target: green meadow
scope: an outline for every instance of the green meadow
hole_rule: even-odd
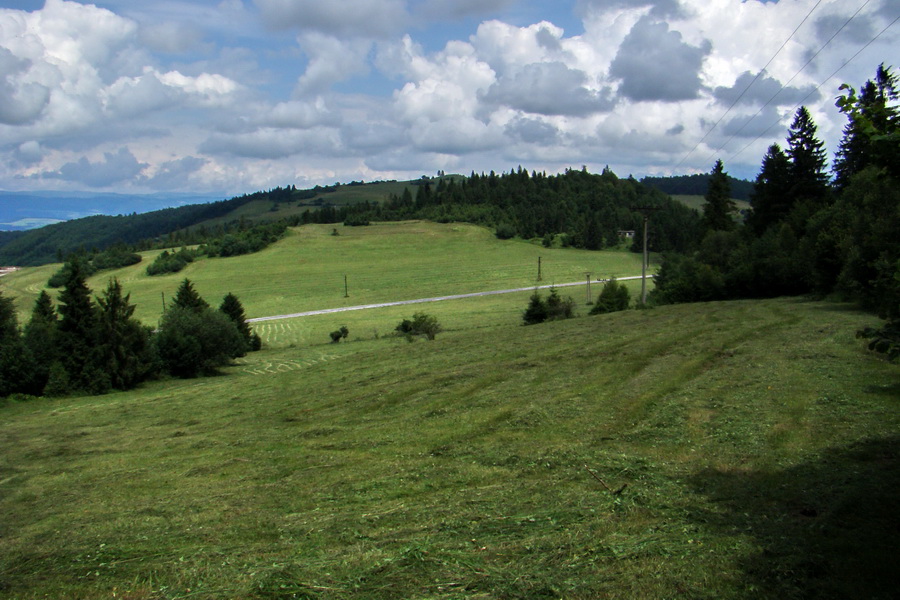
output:
[[[162,313],[164,297],[168,302],[184,277],[190,278],[199,292],[214,306],[229,292],[237,294],[249,318],[396,301],[587,280],[585,274],[592,272],[592,295],[600,292],[599,277],[641,275],[641,256],[627,251],[594,252],[574,249],[548,249],[534,243],[518,240],[499,241],[488,229],[465,224],[440,224],[421,222],[378,223],[365,227],[309,225],[289,230],[287,237],[260,253],[230,258],[201,259],[177,274],[149,277],[145,268],[161,251],[143,253],[144,261],[131,267],[98,273],[87,282],[99,294],[111,277],[117,277],[137,307],[136,316],[147,324],[155,325]],[[17,272],[0,280],[4,293],[16,298],[21,323],[27,320],[34,302],[50,275],[61,266],[57,264]],[[468,303],[460,311],[450,306],[449,313],[461,312],[459,321],[473,325],[493,325],[497,308],[516,321],[527,302],[528,293]],[[375,320],[370,323],[368,314],[333,315],[320,336],[323,340],[346,320],[356,325],[350,329],[365,335],[392,330],[398,320],[383,322],[382,315],[396,316],[392,311],[374,312]],[[583,287],[564,292],[588,301]],[[455,326],[445,307],[439,310],[449,318],[448,326]],[[302,327],[295,323],[282,323],[279,327]],[[539,256],[542,280],[537,282]],[[422,309],[423,305],[416,305],[406,311]],[[297,342],[306,343],[302,333]]]
[[[132,392],[57,399],[8,400],[0,409],[0,598],[252,599],[775,598],[892,598],[900,583],[896,570],[900,384],[897,367],[866,351],[854,333],[878,320],[847,305],[792,298],[669,306],[590,317],[583,286],[561,290],[579,300],[579,318],[527,327],[519,325],[528,292],[258,323],[267,345],[210,379],[153,381]],[[186,274],[212,302],[229,290],[239,295],[251,316],[534,284],[537,256],[542,256],[545,283],[581,280],[586,270],[626,276],[641,268],[635,255],[546,249],[524,242],[501,242],[471,226],[407,223],[364,228],[303,227],[258,256],[201,261],[170,280],[172,290]],[[420,310],[436,315],[447,329],[432,342],[389,336],[398,320]],[[138,304],[161,304],[162,285],[139,267],[117,273]],[[43,285],[37,269],[15,273],[3,289],[27,302]],[[330,345],[326,333],[346,323],[350,340]],[[155,322],[155,308],[140,308],[144,321]],[[350,298],[344,299],[343,274],[349,274]]]

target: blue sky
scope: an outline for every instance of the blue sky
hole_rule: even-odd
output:
[[[900,6],[896,0],[565,0],[550,2],[515,0],[101,0],[91,3],[68,0],[0,0],[0,189],[215,193],[225,196],[290,184],[305,187],[339,181],[413,178],[436,172],[505,171],[519,166],[553,173],[572,167],[599,170],[608,165],[620,175],[668,175],[709,171],[718,157],[735,176],[754,178],[767,145],[783,141],[798,104],[809,106],[830,152],[835,151],[845,119],[833,106],[841,82],[858,86],[873,76],[879,63],[900,66]]]

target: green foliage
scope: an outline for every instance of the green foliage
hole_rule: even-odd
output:
[[[542,298],[537,289],[534,292],[530,297],[529,302],[523,314],[523,321],[525,325],[531,325],[541,323],[547,320],[548,315],[546,303]]]
[[[287,221],[281,220],[273,223],[265,223],[228,233],[221,237],[212,239],[207,242],[204,248],[205,253],[211,257],[227,257],[243,255],[260,251],[283,236],[288,226]]]
[[[790,179],[791,165],[790,160],[778,144],[772,144],[763,158],[760,172],[756,179],[752,196],[752,209],[748,217],[747,222],[754,230],[756,234],[761,234],[772,225],[780,222],[786,218],[792,206],[792,198],[790,194],[791,183]]]
[[[200,252],[184,247],[177,252],[163,251],[146,269],[147,274],[151,276],[170,273],[175,273],[180,271],[200,256]]]
[[[721,299],[725,296],[725,282],[721,273],[710,265],[704,263],[693,257],[678,255],[671,255],[666,257],[658,274],[655,279],[656,287],[649,295],[650,301],[656,304],[665,304],[689,302],[700,302]]]
[[[96,307],[91,298],[91,292],[87,285],[82,262],[76,257],[68,262],[67,277],[63,288],[59,295],[58,312],[60,316],[56,334],[58,356],[68,374],[69,381],[73,389],[90,390],[99,384],[95,377],[99,329],[97,328],[98,315]]]
[[[141,246],[145,248],[155,247],[153,240],[174,236],[174,232],[182,231],[207,220],[222,217],[257,198],[251,195],[214,203],[193,205],[138,214],[114,216],[92,216],[50,225],[29,231],[0,247],[0,264],[33,265],[45,264],[59,260],[57,252],[67,255],[86,247],[105,249],[121,244]],[[163,247],[176,245],[173,240],[163,239]],[[195,243],[184,240],[178,243]]]
[[[845,84],[840,87],[844,93],[837,98],[836,106],[849,117],[834,166],[836,188],[843,189],[849,184],[852,176],[870,167],[886,170],[893,179],[900,179],[900,159],[897,149],[900,144],[900,110],[896,103],[899,97],[897,75],[882,63],[877,70],[875,78],[862,86],[858,97],[854,88]]]
[[[618,282],[615,278],[612,278],[605,283],[597,300],[590,312],[591,315],[602,314],[625,310],[629,307],[630,297],[628,288]]]
[[[55,361],[49,366],[47,381],[43,389],[43,395],[50,397],[57,397],[66,396],[75,391],[72,386],[68,373],[61,362]]]
[[[731,198],[731,193],[727,175],[724,171],[724,166],[721,160],[717,160],[710,175],[708,188],[706,192],[703,214],[703,222],[708,230],[722,230],[727,231],[736,228],[732,215],[737,209]]]
[[[173,376],[185,378],[214,374],[219,368],[230,363],[232,359],[243,355],[247,349],[247,343],[232,320],[222,312],[212,310],[208,308],[202,309],[173,306],[165,313],[153,338],[154,348],[164,370]]]
[[[172,302],[172,307],[176,308],[180,308],[197,312],[203,312],[211,307],[198,293],[189,279],[185,278],[179,286]]]
[[[254,334],[246,318],[244,309],[239,299],[233,294],[229,292],[224,298],[218,310],[226,315],[235,325],[246,343],[248,350],[253,351],[258,351],[261,347],[261,340],[258,335]]]
[[[332,331],[329,335],[332,343],[338,343],[343,339],[347,338],[349,334],[349,330],[346,326],[342,326],[339,330]]]
[[[516,228],[508,222],[504,222],[499,224],[496,228],[495,235],[497,238],[502,240],[511,239],[516,236]]]
[[[707,173],[699,174],[663,177],[656,177],[650,176],[642,178],[640,182],[645,185],[652,187],[672,196],[682,195],[687,196],[702,196],[708,191],[711,175]],[[750,200],[754,187],[752,182],[726,175],[732,198],[738,200]]]
[[[561,298],[554,287],[551,287],[547,299],[543,299],[537,289],[534,291],[523,314],[523,324],[530,325],[541,323],[547,321],[567,319],[574,316],[575,301],[571,297]]]
[[[70,275],[70,262],[66,262],[63,266],[50,277],[47,282],[47,286],[51,288],[59,288],[63,286],[66,280]],[[87,277],[93,275],[95,271],[90,264],[85,261],[82,264],[83,273]]]
[[[408,341],[412,341],[416,336],[424,336],[429,340],[434,340],[437,334],[441,332],[442,328],[436,317],[420,312],[416,312],[413,316],[412,320],[404,319],[399,323],[395,329],[397,333],[405,337]]]
[[[58,324],[58,318],[50,297],[46,291],[42,290],[34,305],[29,323],[25,327],[23,333],[23,340],[32,357],[32,385],[29,393],[40,395],[48,381],[51,367],[57,360],[57,347],[56,332]]]
[[[825,145],[817,136],[817,127],[807,109],[801,106],[798,110],[788,133],[788,147],[786,154],[790,161],[790,187],[789,194],[794,203],[809,202],[816,209],[821,208],[826,202],[830,192]]]
[[[460,181],[439,182],[435,190],[426,192],[428,185],[421,185],[414,203],[409,197],[392,196],[383,206],[365,207],[358,205],[343,209],[348,214],[364,214],[373,220],[427,219],[437,222],[463,221],[493,228],[500,239],[515,237],[528,239],[559,235],[563,245],[596,249],[617,243],[616,231],[639,229],[643,217],[634,206],[653,206],[662,209],[655,213],[650,244],[650,251],[687,251],[694,247],[701,233],[699,215],[659,191],[642,185],[633,179],[620,179],[609,170],[597,174],[571,169],[559,175],[532,172],[520,168],[505,174],[474,174]]]
[[[894,277],[900,256],[900,210],[900,110],[897,106],[896,76],[881,65],[874,81],[867,81],[860,96],[848,85],[836,104],[849,117],[835,167],[836,192],[828,186],[824,145],[816,136],[816,127],[805,107],[798,110],[789,132],[787,153],[774,144],[763,159],[746,228],[729,235],[706,235],[698,252],[682,258],[669,257],[657,278],[655,296],[657,302],[682,302],[705,299],[837,293],[846,298],[853,299],[887,319],[900,318],[900,289]]]
[[[124,390],[131,389],[146,378],[156,370],[155,360],[150,343],[151,329],[140,324],[133,316],[135,306],[130,303],[130,295],[123,295],[123,291],[117,279],[112,279],[101,296],[97,298],[98,314],[99,365],[107,377],[112,388]]]
[[[30,391],[30,382],[32,378],[32,361],[27,347],[24,343],[18,326],[15,309],[12,299],[0,295],[0,398],[15,393]]]

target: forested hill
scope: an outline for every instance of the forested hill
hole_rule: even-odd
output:
[[[251,200],[254,196],[242,196],[231,200],[166,209],[140,214],[113,216],[91,216],[55,224],[23,232],[12,232],[0,237],[0,265],[31,266],[53,262],[70,253],[82,249],[104,249],[117,244],[133,245],[145,240],[150,240],[219,216],[225,215]]]
[[[666,177],[643,177],[640,182],[671,195],[691,195],[702,196],[706,194],[710,177],[709,173]],[[727,176],[731,192],[732,199],[749,201],[755,183],[748,181]]]
[[[652,251],[684,251],[695,244],[700,233],[700,215],[655,189],[641,184],[633,178],[621,179],[608,170],[596,175],[583,170],[569,170],[557,176],[517,169],[508,173],[424,178],[410,182],[388,182],[345,187],[360,192],[337,199],[336,187],[299,190],[291,186],[234,198],[230,200],[123,216],[94,216],[51,225],[0,240],[0,265],[29,266],[53,262],[79,250],[102,250],[120,244],[138,251],[163,244],[174,245],[208,242],[198,233],[220,228],[239,219],[247,223],[287,218],[289,226],[309,222],[363,224],[372,221],[393,221],[411,219],[470,222],[495,229],[499,237],[544,238],[544,243],[598,249],[620,244],[620,230],[640,230],[643,222],[642,207],[654,208],[649,243]]]
[[[520,168],[507,174],[473,174],[467,179],[444,178],[419,182],[415,197],[407,190],[400,196],[393,195],[384,205],[347,207],[347,218],[351,223],[369,220],[398,220],[416,218],[442,222],[460,221],[484,225],[496,229],[498,237],[544,238],[545,244],[554,243],[589,249],[599,249],[620,244],[620,230],[640,230],[643,223],[642,208],[653,209],[649,241],[650,250],[661,252],[684,252],[696,244],[702,232],[699,214],[657,190],[642,184],[632,178],[620,179],[607,168],[600,174],[571,169],[559,175],[531,172]]]

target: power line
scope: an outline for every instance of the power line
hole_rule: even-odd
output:
[[[863,46],[850,58],[846,61],[797,104],[795,104],[791,112],[795,112],[800,106],[814,94],[854,60],[867,48],[873,43],[891,27],[900,20],[900,16],[898,16],[868,42]],[[764,132],[752,140],[738,151],[728,156],[730,161],[739,156],[752,145],[767,134],[770,130],[781,122],[780,119],[768,126]]]
[[[797,78],[805,69],[837,36],[869,3],[872,0],[866,0],[844,23],[795,73],[787,82],[781,85],[774,95],[765,103],[760,108],[756,113],[752,116],[719,147],[707,160],[710,160],[718,154],[754,120],[758,116],[774,101],[777,96]],[[801,104],[807,100],[810,96],[818,91],[821,86],[829,80],[827,80],[818,86],[800,102]],[[873,39],[867,45],[872,43]]]
[[[766,64],[733,102],[725,112],[713,125],[696,144],[681,160],[675,167],[675,171],[688,159],[707,138],[738,103],[752,86],[757,81],[790,41],[821,3],[823,0],[819,0],[812,8],[770,59]]]

